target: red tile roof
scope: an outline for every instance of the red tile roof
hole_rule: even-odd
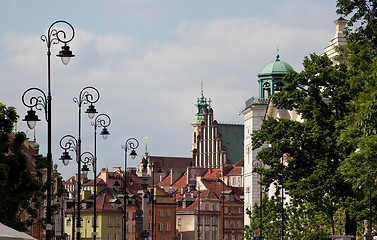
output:
[[[241,175],[242,173],[242,167],[235,167],[226,175]]]

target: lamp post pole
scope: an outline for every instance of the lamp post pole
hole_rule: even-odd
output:
[[[164,160],[161,158],[156,158],[151,164],[152,166],[152,170],[151,168],[152,174],[152,186],[151,194],[152,210],[152,240],[154,240],[156,236],[155,217],[155,204],[156,206],[155,199],[155,167],[158,167],[157,173],[162,174],[161,166],[162,168],[164,165]]]
[[[52,229],[51,220],[51,204],[52,160],[52,133],[51,104],[52,100],[51,93],[51,81],[50,67],[51,45],[53,44],[64,43],[61,50],[57,56],[60,57],[65,65],[69,63],[70,57],[74,57],[74,56],[67,45],[74,37],[75,33],[72,25],[65,21],[57,21],[51,24],[46,35],[41,35],[41,40],[47,44],[47,59],[48,85],[47,98],[43,91],[38,88],[30,88],[23,93],[22,101],[25,106],[30,107],[30,109],[25,117],[22,121],[27,121],[27,124],[31,130],[35,127],[36,121],[40,121],[35,113],[33,109],[34,107],[38,110],[45,110],[45,118],[47,122],[47,180],[46,184],[47,186],[46,223],[46,240],[51,240],[51,233]],[[58,24],[68,25],[72,32],[71,36],[69,37],[64,30],[58,30],[53,27]],[[39,92],[37,96],[32,96],[27,104],[25,101],[25,94],[31,91],[35,91]]]
[[[127,204],[127,196],[128,198],[127,189],[127,184],[126,186],[127,180],[127,151],[130,150],[131,150],[130,155],[132,159],[135,159],[137,155],[136,151],[134,150],[139,146],[139,142],[134,138],[128,138],[125,142],[125,144],[121,146],[125,153],[124,158],[124,167],[125,165],[124,174],[124,185],[123,183],[124,190],[123,219],[123,240],[126,240],[126,224],[128,219],[127,218],[127,212],[126,208]]]
[[[80,202],[81,184],[81,110],[82,104],[90,104],[85,112],[88,113],[89,118],[92,119],[97,112],[93,104],[99,101],[100,95],[97,89],[93,87],[89,86],[82,89],[80,93],[78,98],[74,97],[73,100],[78,106],[78,125],[79,123],[78,129],[77,152],[78,162],[77,160],[78,166],[78,185],[77,194],[78,198],[77,203],[77,236],[77,240],[81,240],[81,234],[80,230],[81,226],[80,217],[80,212],[81,206]]]
[[[60,146],[64,151],[61,157],[60,158],[65,166],[68,165],[69,161],[73,159],[71,157],[68,152],[69,151],[74,151],[76,155],[76,161],[79,167],[80,165],[81,167],[81,163],[85,163],[82,170],[87,173],[88,169],[87,164],[92,163],[93,165],[94,159],[94,155],[89,152],[80,153],[80,147],[79,142],[74,136],[70,135],[66,135],[60,139]],[[78,172],[78,176],[77,199],[77,209],[76,236],[77,240],[80,240],[81,237],[80,232],[81,221],[80,212],[80,195],[81,183],[80,185],[81,177],[81,168],[79,168]]]
[[[217,174],[217,182],[219,185],[222,181],[222,191],[220,196],[220,200],[222,204],[222,239],[226,239],[225,238],[224,218],[225,215],[224,214],[225,204],[224,206],[225,201],[224,190],[224,184],[225,186],[224,179],[225,179],[224,176],[223,171],[219,171]],[[222,177],[222,180],[219,178]]]
[[[93,229],[93,240],[96,240],[97,232],[96,233],[97,222],[96,201],[96,197],[97,191],[96,187],[98,186],[96,185],[97,179],[97,167],[96,169],[97,163],[97,127],[102,127],[102,130],[100,134],[105,140],[110,134],[106,128],[110,125],[111,121],[110,117],[106,114],[100,114],[98,115],[97,115],[94,121],[92,124],[94,127],[94,159],[93,163],[94,183],[94,208]]]
[[[89,118],[93,120],[93,118],[97,112],[93,104],[99,101],[100,95],[97,89],[93,87],[89,86],[82,89],[79,94],[78,98],[74,97],[73,100],[78,106],[78,139],[77,139],[71,135],[67,135],[62,138],[60,142],[61,148],[65,150],[65,151],[60,159],[63,160],[63,164],[68,164],[68,161],[71,159],[67,151],[68,150],[75,151],[77,160],[78,168],[77,173],[78,171],[77,188],[77,209],[76,236],[77,240],[81,240],[81,236],[80,227],[81,229],[80,215],[81,203],[80,205],[81,181],[81,155],[82,157],[81,150],[81,109],[83,104],[90,104],[87,109],[85,113],[87,113]],[[64,145],[62,141],[67,138],[69,139],[65,145]]]
[[[262,202],[262,185],[260,181],[260,199],[260,203],[259,205],[260,209],[260,215],[259,230],[261,239],[263,239],[263,220],[262,213],[263,215]],[[258,159],[256,159],[252,162],[253,168],[253,172],[257,172],[257,168],[259,168],[263,167],[263,166],[262,162]],[[261,178],[261,175],[260,176]]]

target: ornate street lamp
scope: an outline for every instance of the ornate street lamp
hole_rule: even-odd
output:
[[[218,184],[222,183],[222,192],[220,198],[222,199],[220,200],[222,203],[222,239],[225,239],[225,229],[224,225],[225,219],[224,220],[225,214],[224,216],[225,202],[224,187],[225,183],[223,182],[224,178],[224,176],[223,171],[219,171],[217,174],[217,182]],[[222,180],[219,178],[222,177]]]
[[[77,186],[78,184],[77,191],[77,214],[76,229],[77,239],[79,240],[81,236],[80,231],[81,221],[79,221],[80,217],[80,207],[81,209],[80,202],[81,180],[81,170],[85,175],[89,171],[88,164],[93,164],[94,160],[94,155],[89,152],[85,152],[81,154],[79,151],[80,149],[79,141],[75,137],[71,135],[66,135],[60,139],[60,146],[64,151],[60,159],[66,167],[72,159],[70,155],[69,156],[69,151],[74,151],[76,155],[76,161],[79,167],[83,162],[83,169],[79,168],[78,173]]]
[[[81,121],[81,109],[83,104],[90,104],[87,109],[85,113],[87,113],[89,118],[92,119],[97,112],[93,104],[97,102],[100,97],[98,90],[93,87],[89,86],[82,89],[79,94],[78,98],[74,97],[73,100],[78,106],[78,139],[74,141],[75,140],[68,141],[70,145],[62,145],[62,141],[65,137],[69,136],[75,139],[72,135],[67,135],[61,139],[60,145],[65,151],[61,158],[64,164],[68,164],[69,159],[68,158],[69,155],[67,151],[68,149],[76,151],[78,167],[77,192],[77,211],[78,209],[77,219],[80,219],[80,202],[81,180]],[[75,223],[77,224],[76,228],[77,240],[81,240],[81,235],[80,230],[81,224],[79,220]],[[70,146],[72,148],[66,148]]]
[[[152,178],[151,200],[152,204],[152,240],[154,240],[156,237],[156,232],[155,221],[156,223],[155,214],[155,204],[156,206],[155,199],[155,190],[154,192],[155,184],[155,169],[158,168],[157,172],[158,174],[162,174],[162,170],[161,169],[164,165],[164,160],[161,158],[157,158],[152,162],[150,161],[151,166]]]
[[[127,213],[126,209],[127,201],[127,193],[126,189],[127,177],[127,151],[130,150],[131,150],[130,155],[132,159],[135,159],[137,155],[136,151],[134,150],[139,146],[139,142],[134,138],[130,138],[126,140],[124,145],[121,146],[124,151],[125,151],[124,160],[125,167],[124,172],[124,198],[123,217],[123,240],[126,240],[126,233]]]
[[[42,35],[41,40],[47,44],[47,55],[48,87],[47,96],[40,88],[30,88],[23,93],[22,97],[22,101],[25,106],[30,108],[23,121],[26,121],[29,128],[34,128],[37,121],[40,121],[35,113],[34,107],[37,110],[44,110],[47,123],[47,163],[47,195],[46,202],[47,200],[46,213],[46,240],[51,240],[51,233],[52,229],[51,220],[51,204],[52,160],[52,126],[51,111],[52,107],[51,84],[51,72],[50,67],[51,45],[56,44],[63,43],[62,49],[57,56],[61,57],[64,64],[68,64],[70,58],[75,56],[69,50],[67,43],[71,42],[74,37],[75,33],[74,29],[71,24],[65,21],[56,21],[48,27],[47,35]],[[72,32],[70,36],[62,29],[56,30],[54,26],[59,24],[68,25]],[[33,96],[29,98],[29,101],[25,102],[26,95],[32,91],[37,91],[37,96]]]
[[[106,114],[100,114],[96,116],[95,120],[91,123],[94,127],[94,159],[93,163],[94,183],[94,211],[93,232],[93,240],[96,240],[97,232],[96,233],[97,223],[96,200],[97,188],[96,190],[97,184],[96,186],[97,172],[97,167],[96,169],[97,163],[97,127],[102,127],[102,130],[100,134],[103,138],[103,139],[107,139],[107,138],[110,134],[106,128],[110,125],[111,121],[110,117]],[[91,111],[93,111],[93,108],[91,108]]]

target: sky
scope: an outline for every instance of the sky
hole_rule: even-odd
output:
[[[196,110],[195,103],[201,92],[202,81],[205,98],[211,98],[215,119],[220,123],[243,123],[243,117],[240,112],[249,98],[258,95],[258,73],[279,54],[280,60],[288,63],[298,72],[302,71],[303,58],[313,53],[321,54],[335,34],[336,6],[335,0],[165,0],[89,0],[45,1],[14,0],[3,2],[0,11],[0,102],[15,107],[20,117],[16,131],[24,131],[30,139],[34,139],[34,131],[29,129],[23,119],[28,109],[22,104],[21,97],[28,88],[37,87],[47,92],[47,45],[41,39],[41,35],[46,35],[50,25],[57,20],[65,20],[74,27],[75,35],[69,45],[75,56],[68,65],[63,65],[57,57],[61,44],[51,46],[52,138],[53,160],[65,180],[77,173],[77,165],[74,161],[65,167],[59,159],[62,153],[59,142],[64,135],[71,134],[77,138],[79,126],[78,105],[73,100],[85,86],[94,86],[100,93],[100,99],[95,105],[97,110],[110,116],[112,122],[108,128],[111,135],[105,140],[97,136],[97,172],[106,167],[110,169],[124,165],[124,150],[120,147],[131,137],[138,139],[140,146],[136,149],[139,156],[145,152],[145,138],[147,137],[148,151],[151,156],[191,157],[192,143],[192,123]],[[82,151],[94,152],[94,128],[86,115],[81,115]],[[36,140],[40,145],[40,153],[45,155],[47,151],[47,125],[42,111],[37,111],[38,117],[43,120],[38,122],[35,131]],[[134,160],[127,159],[127,166],[136,166],[141,161],[139,157]],[[66,26],[58,25],[56,29],[64,29],[68,35],[70,31]],[[82,112],[86,111],[87,105],[82,105]]]

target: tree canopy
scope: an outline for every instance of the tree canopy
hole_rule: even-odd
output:
[[[284,119],[265,118],[260,130],[252,135],[253,149],[262,148],[257,157],[270,168],[257,170],[263,175],[262,183],[267,185],[272,183],[277,185],[277,192],[282,187],[291,198],[290,205],[285,207],[286,226],[297,226],[289,230],[289,234],[298,233],[302,239],[305,231],[297,232],[305,221],[310,229],[317,229],[321,222],[325,224],[324,233],[336,233],[337,223],[342,222],[345,226],[345,234],[362,235],[369,234],[368,229],[362,229],[360,224],[356,232],[357,222],[369,220],[370,214],[376,208],[377,172],[377,35],[375,29],[377,23],[377,5],[375,1],[337,0],[337,12],[349,19],[346,35],[347,45],[338,49],[341,58],[345,59],[345,64],[333,65],[328,57],[312,54],[303,60],[304,71],[298,73],[293,71],[287,74],[284,79],[288,85],[270,98],[276,108],[296,111],[304,121],[300,122]],[[255,207],[252,218],[252,224],[258,221],[259,208]],[[281,204],[272,197],[262,208],[269,214],[266,208],[270,203]],[[279,222],[279,217],[270,216]],[[297,225],[297,218],[302,223]],[[317,219],[314,223],[311,219]]]
[[[23,221],[20,218],[20,214],[26,210],[31,217],[36,217],[36,212],[35,207],[37,207],[42,187],[41,181],[33,177],[28,168],[28,161],[25,156],[24,151],[23,144],[26,138],[24,132],[12,133],[13,127],[18,118],[15,108],[6,106],[0,102],[0,197],[0,214],[2,223],[21,231],[25,231],[27,225],[29,225],[33,222]]]

